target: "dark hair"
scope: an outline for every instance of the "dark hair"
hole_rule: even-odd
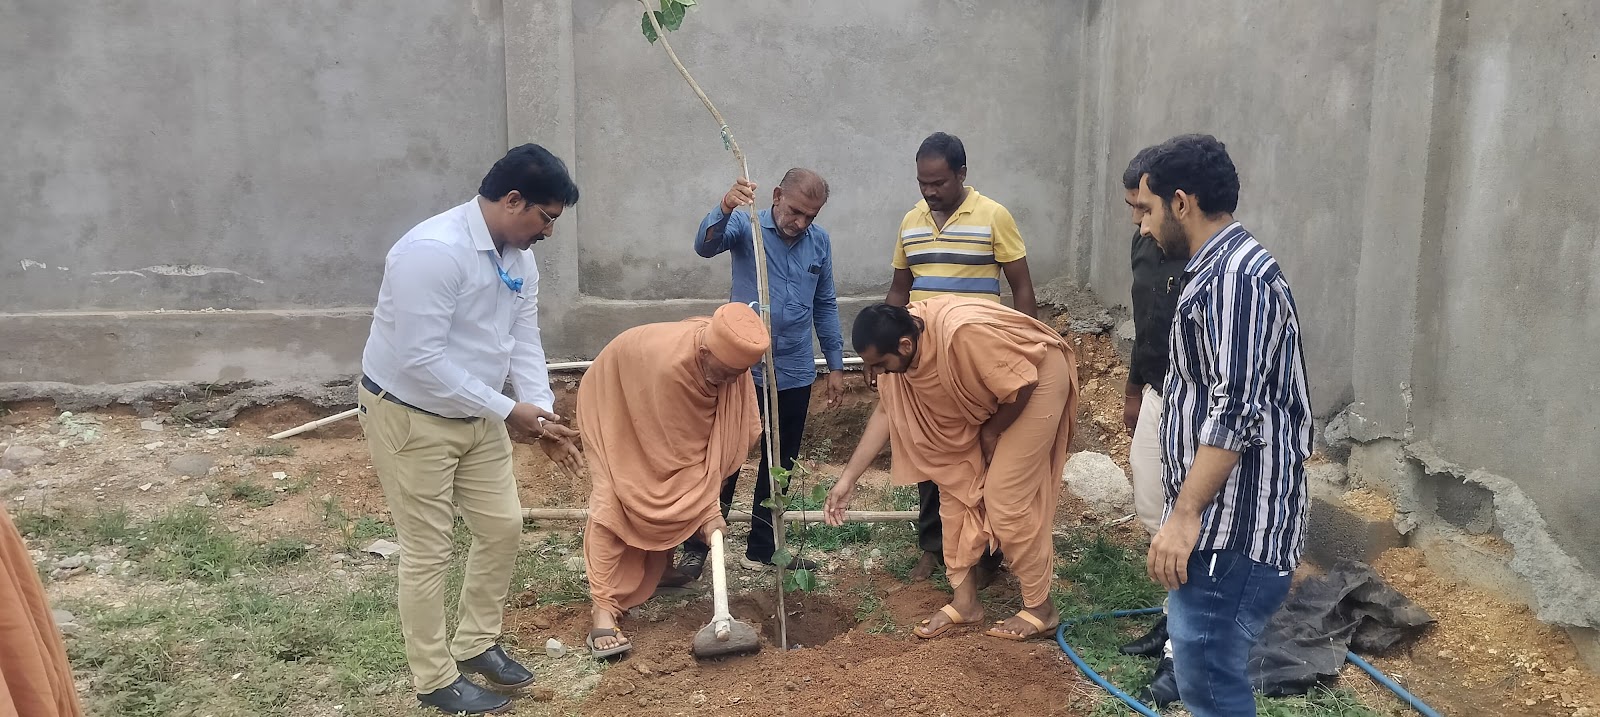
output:
[[[541,204],[559,202],[564,206],[572,206],[578,202],[579,192],[564,163],[543,147],[530,143],[512,149],[490,169],[480,184],[479,195],[492,201],[498,201],[515,189],[528,203]]]
[[[1175,137],[1160,145],[1144,169],[1151,191],[1168,203],[1179,189],[1195,197],[1200,210],[1208,216],[1234,212],[1237,206],[1240,183],[1235,167],[1226,151],[1225,145],[1211,135],[1189,134]]]
[[[936,132],[925,139],[920,145],[916,155],[918,161],[926,158],[937,157],[943,158],[952,172],[957,171],[966,166],[967,160],[964,146],[960,139],[952,135],[942,132]]]
[[[1132,191],[1139,189],[1141,177],[1147,172],[1151,160],[1159,149],[1160,145],[1152,145],[1140,150],[1130,161],[1122,177],[1123,185],[1126,190]]]
[[[786,172],[779,184],[780,188],[805,194],[813,199],[819,199],[825,202],[829,196],[829,187],[826,181],[818,174],[812,170],[801,168],[793,168]]]
[[[914,339],[920,335],[922,328],[921,322],[909,313],[906,308],[877,302],[864,308],[856,316],[852,331],[852,345],[858,354],[869,347],[881,354],[897,353],[900,339],[909,336]]]

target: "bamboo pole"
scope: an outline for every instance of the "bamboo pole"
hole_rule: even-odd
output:
[[[746,156],[734,138],[727,122],[676,55],[647,0],[639,0],[645,11],[645,17],[651,25],[670,60],[718,124],[725,144],[737,161],[742,177],[749,181],[750,175]],[[774,470],[778,465],[778,427],[774,417],[777,411],[777,378],[772,348],[770,344],[763,358],[767,410],[763,412],[769,487],[769,494],[776,499],[781,496]],[[760,315],[771,336],[772,330],[766,260],[759,220],[753,202],[745,207],[749,217],[756,269]],[[776,565],[776,599],[779,628],[780,651],[787,651],[785,595],[783,590],[786,565]],[[780,510],[775,510],[773,523],[775,554],[785,554],[784,523]]]
[[[529,508],[522,511],[523,521],[581,521],[587,519],[589,511],[585,508]],[[845,522],[876,523],[914,521],[918,518],[918,511],[845,511]],[[805,511],[793,510],[784,512],[783,520],[787,522],[823,522],[823,511]],[[747,523],[752,521],[752,512],[743,510],[732,510],[726,520],[731,523]]]
[[[269,440],[279,440],[294,436],[357,415],[359,409],[350,409],[341,413],[315,420],[270,436]],[[592,366],[593,361],[554,362],[547,365],[547,371],[584,370]],[[844,366],[851,366],[860,365],[863,361],[858,357],[848,357],[843,360]],[[826,366],[826,359],[815,359],[814,363],[818,366]]]

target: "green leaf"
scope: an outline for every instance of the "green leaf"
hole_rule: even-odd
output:
[[[775,551],[773,558],[773,564],[780,566],[787,566],[793,560],[793,555],[786,548]]]
[[[672,0],[682,6],[687,7],[696,5],[696,0]]]
[[[764,500],[760,503],[760,506],[776,511],[779,509],[779,503],[773,498],[769,497],[768,499]]]
[[[658,20],[667,31],[677,31],[682,25],[686,12],[685,6],[670,0],[662,0],[662,10],[658,15]]]
[[[796,591],[811,592],[816,590],[817,584],[817,580],[813,571],[805,569],[799,569],[788,573],[785,581],[788,585],[790,591]]]
[[[650,22],[649,11],[646,11],[642,17],[641,21],[642,29],[644,35],[650,43],[654,44],[658,39],[657,32]]]
[[[828,493],[827,487],[821,484],[816,484],[811,491],[811,497],[812,501],[820,503],[824,502]]]

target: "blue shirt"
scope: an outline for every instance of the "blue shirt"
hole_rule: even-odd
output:
[[[830,240],[827,232],[815,224],[791,244],[778,231],[769,209],[759,212],[766,255],[772,329],[772,343],[779,390],[808,386],[816,380],[816,366],[812,347],[813,325],[830,372],[843,369],[843,342],[832,269]],[[755,305],[759,298],[748,214],[740,209],[726,216],[719,206],[707,215],[696,234],[695,249],[703,257],[712,258],[725,251],[732,255],[731,301]],[[759,363],[752,372],[758,385],[764,385]]]
[[[1301,336],[1295,303],[1277,261],[1236,221],[1211,238],[1188,262],[1170,334],[1171,365],[1167,372],[1163,421],[1166,509],[1169,514],[1201,444],[1239,453],[1239,461],[1214,500],[1203,513],[1196,551],[1241,550],[1255,561],[1286,570],[1296,569],[1304,545],[1307,499],[1304,461],[1311,451],[1312,420]]]

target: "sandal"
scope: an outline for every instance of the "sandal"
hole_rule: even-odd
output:
[[[1019,642],[1051,635],[1060,623],[1059,616],[1053,625],[1047,625],[1025,609],[1020,611],[1016,615],[1035,627],[1035,632],[1024,635],[1020,635],[992,628],[984,633],[988,636]],[[995,625],[1003,625],[1005,621],[997,621]]]
[[[593,658],[600,659],[620,654],[630,651],[633,647],[631,640],[609,648],[603,649],[597,648],[595,644],[598,638],[611,637],[626,639],[616,628],[593,628],[587,635],[586,644]]]
[[[925,633],[917,629],[911,630],[916,637],[924,639],[931,639],[939,637],[957,627],[976,623],[982,620],[963,620],[959,612],[949,603],[939,609],[949,618],[949,622],[930,632]],[[931,623],[931,618],[921,621],[919,625],[925,626]]]

